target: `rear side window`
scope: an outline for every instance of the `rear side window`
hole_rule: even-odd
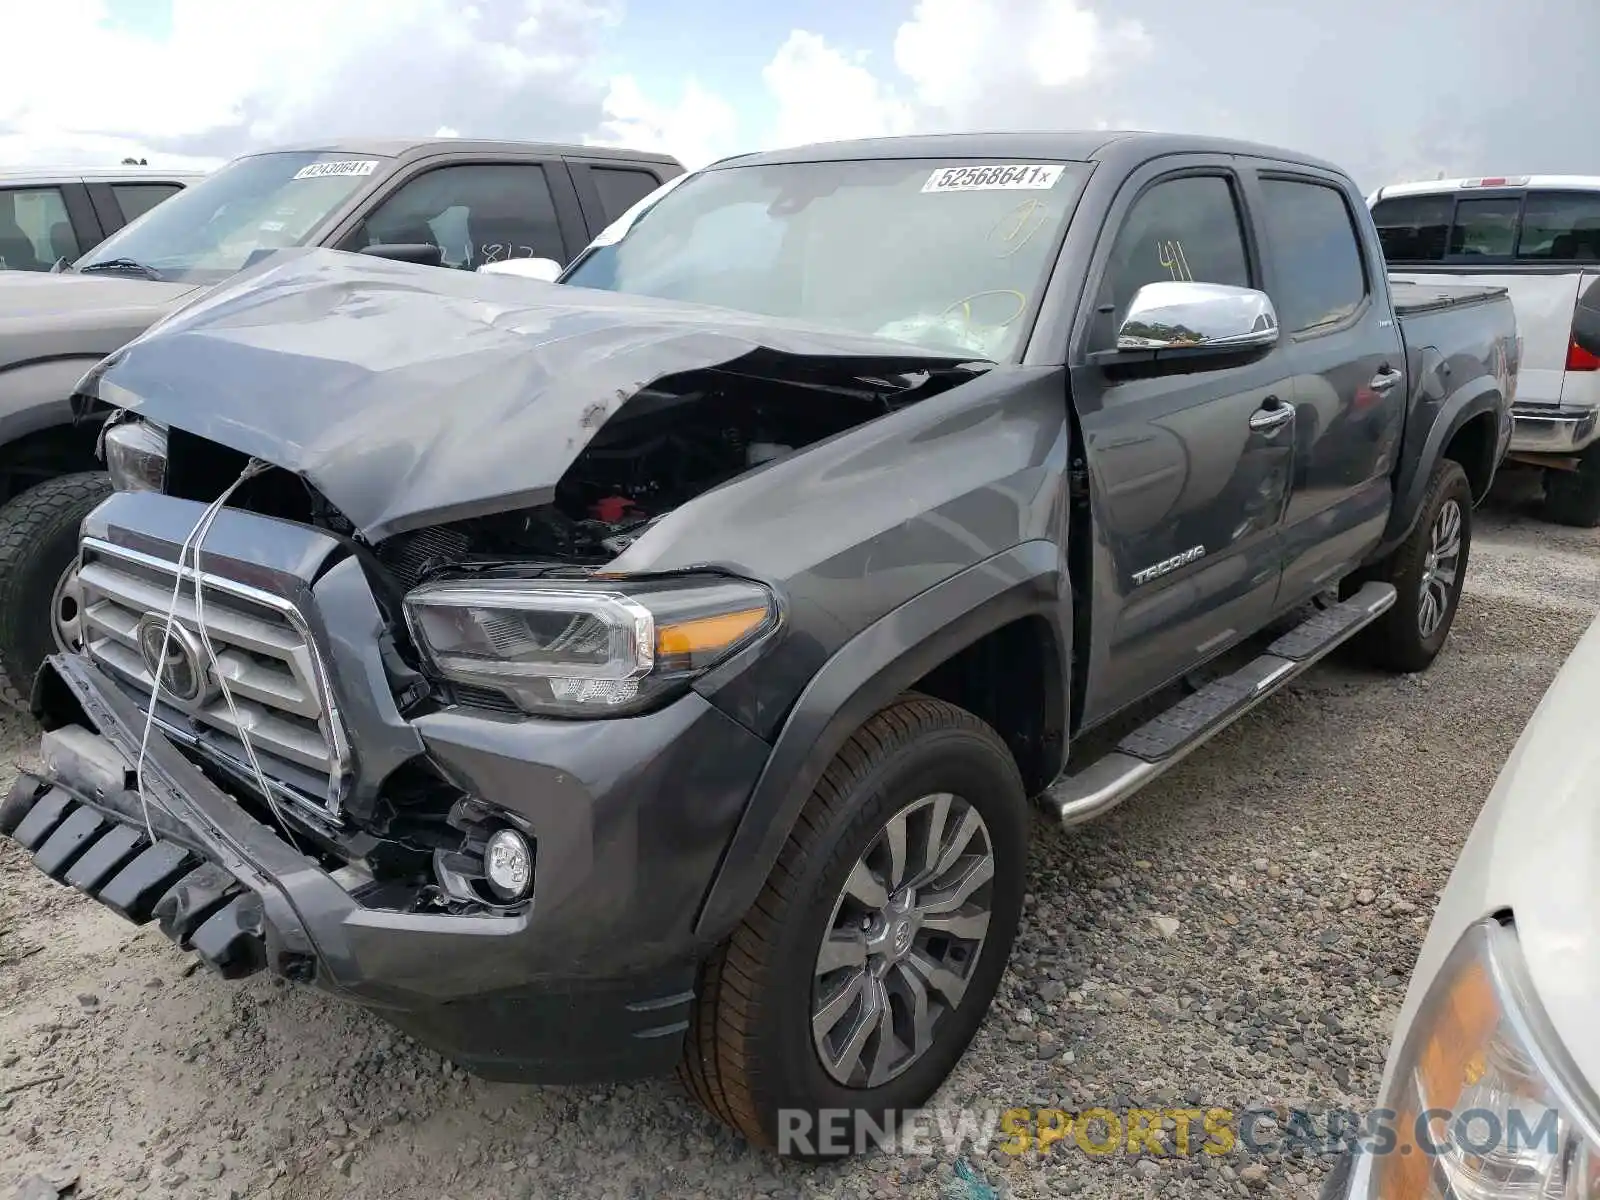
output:
[[[1521,203],[1520,197],[1508,197],[1462,200],[1457,203],[1449,244],[1449,254],[1453,257],[1477,258],[1488,257],[1506,258],[1512,255],[1516,242],[1518,219]]]
[[[1382,199],[1371,209],[1387,261],[1392,264],[1459,263],[1488,260],[1586,264],[1600,263],[1600,192],[1532,191],[1508,195],[1485,196],[1468,193],[1435,193]]]
[[[1263,221],[1276,273],[1272,297],[1282,329],[1297,332],[1340,323],[1357,310],[1368,292],[1359,239],[1344,194],[1333,187],[1298,181],[1264,179],[1261,184],[1264,203]]]
[[[1390,262],[1421,262],[1440,261],[1445,257],[1455,200],[1452,194],[1426,194],[1383,200],[1373,207],[1372,214],[1386,259]]]
[[[1517,249],[1518,259],[1584,263],[1600,263],[1600,193],[1529,192],[1523,211],[1521,234]]]
[[[1251,286],[1250,268],[1238,208],[1230,182],[1220,176],[1181,177],[1157,183],[1136,200],[1115,239],[1102,290],[1101,303],[1113,305],[1118,323],[1140,287],[1152,283],[1173,280]]]
[[[131,222],[162,201],[182,190],[179,185],[166,183],[142,182],[138,183],[115,183],[111,185],[125,223]]]
[[[634,169],[594,166],[589,170],[598,193],[605,220],[608,224],[621,215],[636,202],[655,190],[661,181],[646,171]]]

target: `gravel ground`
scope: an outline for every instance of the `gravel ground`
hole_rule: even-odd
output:
[[[1102,822],[1067,837],[1041,817],[1036,823],[1029,909],[997,1006],[936,1105],[993,1108],[1348,1106],[1369,1104],[1409,970],[1458,847],[1529,713],[1600,602],[1600,532],[1555,529],[1527,518],[1513,487],[1482,511],[1466,596],[1448,650],[1426,676],[1396,680],[1337,663],[1317,670]],[[883,1197],[1315,1195],[1324,1164],[1303,1155],[1090,1156],[1067,1143],[1044,1155],[930,1145],[928,1154],[877,1154],[823,1169],[795,1166],[755,1153],[700,1114],[671,1081],[613,1088],[525,1089],[472,1081],[367,1014],[261,978],[231,986],[199,971],[155,930],[134,930],[74,892],[48,884],[12,849],[0,850],[0,1186],[48,1197],[75,1178],[77,1196],[326,1197]],[[0,758],[9,761],[32,733],[17,721],[0,726]]]

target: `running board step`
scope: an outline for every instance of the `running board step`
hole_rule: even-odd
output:
[[[1043,802],[1068,827],[1102,815],[1146,785],[1382,615],[1396,602],[1396,591],[1390,583],[1367,583],[1352,598],[1323,610],[1273,641],[1266,651],[1232,674],[1219,677],[1124,737],[1114,750],[1075,775],[1062,777],[1043,795]]]

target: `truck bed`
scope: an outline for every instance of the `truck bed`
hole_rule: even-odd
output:
[[[1404,317],[1414,314],[1482,303],[1495,297],[1507,294],[1506,287],[1496,286],[1429,282],[1425,283],[1391,277],[1390,281],[1393,304],[1397,316]]]

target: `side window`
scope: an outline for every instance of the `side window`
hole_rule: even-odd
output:
[[[1386,260],[1392,264],[1438,262],[1445,258],[1455,201],[1452,193],[1432,193],[1381,200],[1373,206],[1372,213]]]
[[[564,264],[568,258],[559,229],[551,191],[543,168],[537,165],[474,164],[436,168],[410,180],[369,215],[346,248],[356,249],[378,243],[430,243],[442,247],[444,265],[471,271],[487,262],[516,258],[546,257]]]
[[[1366,298],[1367,284],[1360,244],[1344,194],[1331,186],[1265,178],[1261,183],[1264,202],[1263,224],[1276,274],[1273,299],[1282,329],[1295,332],[1338,323],[1353,313]]]
[[[111,187],[125,223],[131,222],[161,202],[182,190],[180,185],[168,183],[142,182],[138,183],[113,183]]]
[[[1521,198],[1509,197],[1463,200],[1457,204],[1448,250],[1450,256],[1510,258],[1515,247]]]
[[[81,253],[60,188],[51,188],[0,189],[0,269],[46,271],[60,258],[76,259]]]
[[[656,189],[662,182],[653,175],[643,170],[623,168],[592,166],[588,170],[598,192],[605,223],[613,221],[635,203]]]
[[[1164,181],[1150,188],[1134,203],[1116,237],[1101,290],[1100,304],[1114,306],[1116,327],[1140,287],[1150,283],[1173,280],[1251,286],[1250,269],[1237,202],[1230,182],[1219,176],[1192,176]]]
[[[1524,206],[1521,232],[1516,254],[1519,259],[1585,263],[1600,263],[1600,193],[1529,192]]]

